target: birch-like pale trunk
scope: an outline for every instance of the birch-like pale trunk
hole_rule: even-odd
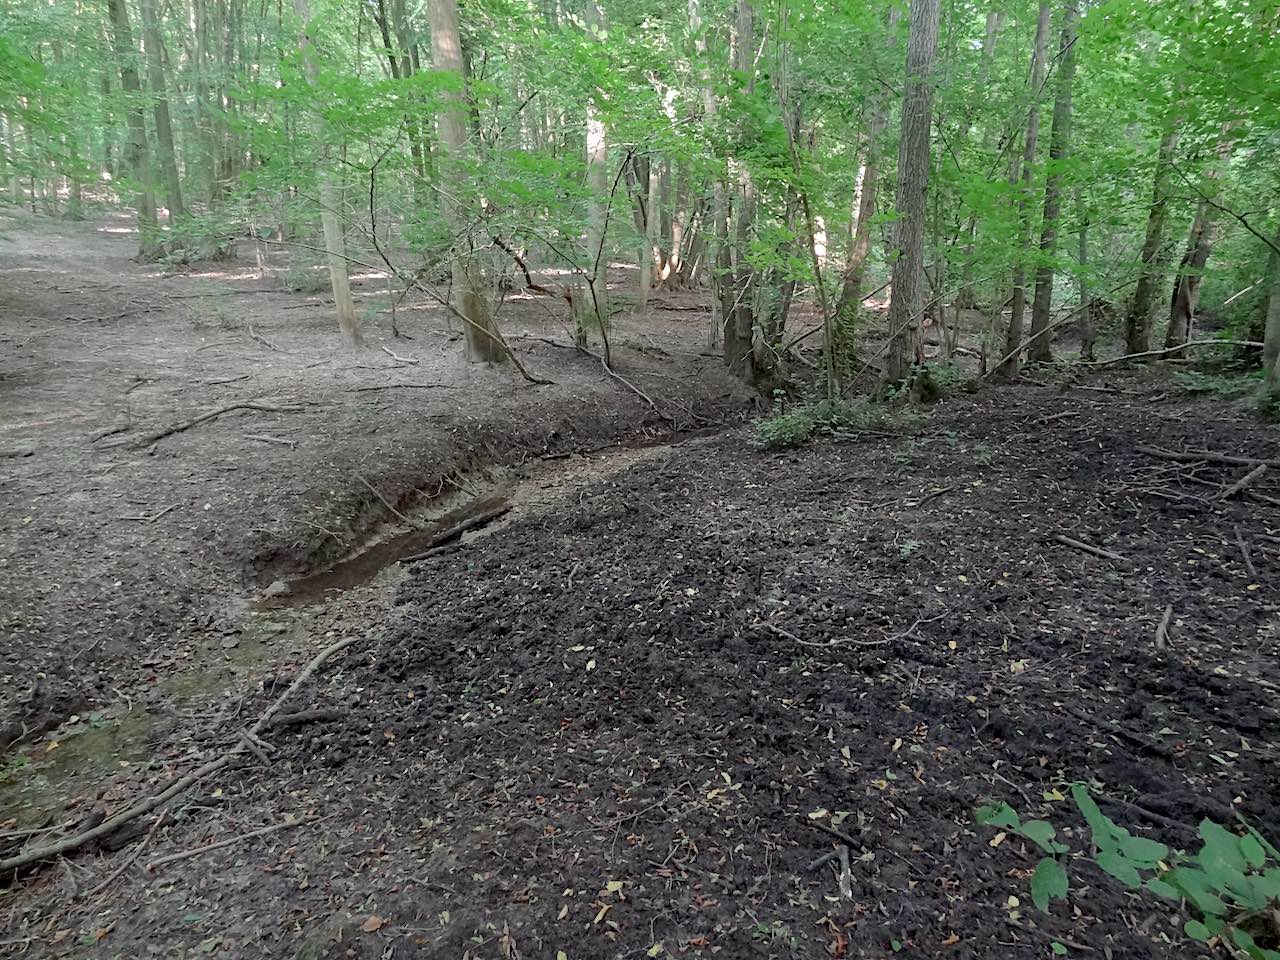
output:
[[[360,347],[364,343],[360,321],[355,312],[348,276],[348,265],[343,228],[340,219],[342,204],[342,188],[323,164],[318,166],[317,176],[324,244],[337,317],[341,332],[351,346]],[[308,0],[293,0],[294,12],[301,21],[300,47],[305,75],[310,85],[315,83],[319,70],[312,41],[309,33],[310,17]]]

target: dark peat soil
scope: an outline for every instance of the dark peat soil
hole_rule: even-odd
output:
[[[1257,497],[1214,498],[1249,467],[1171,462],[1139,451],[1141,444],[1266,458],[1280,455],[1276,432],[1193,408],[1021,386],[950,401],[909,438],[827,439],[785,454],[749,449],[740,434],[686,447],[584,491],[578,501],[417,565],[402,590],[399,624],[365,640],[311,687],[305,697],[344,716],[282,734],[270,780],[277,816],[287,811],[328,817],[265,854],[241,847],[204,856],[139,898],[146,906],[112,936],[195,943],[171,909],[177,890],[221,913],[219,947],[239,955],[480,958],[747,957],[1047,957],[1055,940],[1076,957],[1202,957],[1164,901],[1127,890],[1078,857],[1068,903],[1036,912],[1027,891],[1036,851],[974,823],[974,808],[993,799],[1053,822],[1078,854],[1087,836],[1066,795],[1071,781],[1089,780],[1107,812],[1135,832],[1188,848],[1200,817],[1231,821],[1237,811],[1273,837],[1280,835],[1276,716],[1280,508]],[[851,896],[840,895],[835,865],[809,866],[836,842],[814,824],[834,825],[853,839]],[[1127,557],[1108,561],[1054,541],[1059,533]],[[1174,607],[1166,651],[1153,642],[1166,605]],[[1274,499],[1275,482],[1250,488]]]

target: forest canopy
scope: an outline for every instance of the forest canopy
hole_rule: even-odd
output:
[[[429,0],[54,0],[32,4],[0,3],[0,97],[4,182],[9,201],[74,219],[91,203],[136,207],[142,258],[183,262],[220,256],[245,234],[327,265],[339,322],[353,344],[362,336],[346,282],[349,270],[372,267],[446,305],[465,324],[468,358],[498,362],[511,358],[492,313],[513,277],[553,295],[583,344],[599,337],[607,359],[609,317],[661,289],[708,289],[712,305],[708,337],[740,376],[762,387],[778,383],[792,354],[788,324],[803,301],[822,328],[822,374],[829,397],[858,365],[865,301],[882,291],[889,300],[886,378],[901,383],[920,362],[927,328],[938,329],[944,360],[970,343],[984,372],[1011,374],[1022,359],[1049,361],[1061,333],[1091,362],[1100,342],[1175,357],[1213,332],[1280,391],[1274,370],[1280,346],[1280,165],[1280,10],[1264,0],[991,2],[924,0],[841,5],[815,0],[537,2]],[[631,289],[608,289],[610,263],[632,266]]]

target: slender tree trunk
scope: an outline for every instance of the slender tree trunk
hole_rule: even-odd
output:
[[[1218,237],[1218,210],[1203,198],[1197,208],[1186,250],[1175,277],[1170,306],[1170,315],[1164,346],[1171,349],[1190,340],[1204,271]],[[1224,128],[1217,156],[1217,163],[1208,169],[1207,178],[1214,186],[1229,162],[1234,142],[1231,125]]]
[[[1042,0],[1039,7],[1030,74],[1028,115],[1020,167],[1020,177],[1016,164],[1012,180],[1021,182],[1018,201],[1019,219],[1019,249],[1015,251],[1010,318],[1006,334],[1006,354],[1008,358],[998,372],[1008,376],[1015,376],[1019,367],[1018,347],[1022,344],[1026,301],[1025,273],[1026,269],[1021,247],[1029,247],[1031,235],[1031,206],[1040,124],[1040,97],[1045,80],[1048,40],[1051,21],[1051,6]]]
[[[1269,262],[1271,280],[1264,335],[1263,366],[1266,373],[1265,388],[1265,397],[1271,404],[1280,404],[1280,255],[1273,250],[1270,255]],[[1280,246],[1280,231],[1276,232],[1275,242]]]
[[[1092,362],[1095,358],[1095,347],[1097,336],[1097,319],[1091,304],[1091,293],[1089,287],[1088,267],[1089,259],[1088,234],[1089,226],[1089,212],[1081,188],[1076,188],[1074,198],[1078,222],[1077,275],[1079,305],[1078,328],[1081,343],[1080,356],[1083,361]]]
[[[606,241],[609,198],[607,133],[593,94],[588,95],[585,126],[586,160],[586,185],[589,195],[583,268],[586,274],[587,300],[585,310],[579,310],[576,319],[575,338],[580,345],[586,345],[589,325],[597,325],[604,333],[607,344],[608,298],[607,286],[608,264]],[[606,28],[604,15],[596,0],[585,0],[584,25],[591,39],[598,42],[604,40]]]
[[[146,260],[155,260],[164,252],[158,233],[149,148],[145,121],[143,93],[136,66],[136,49],[124,0],[108,0],[108,11],[112,26],[112,43],[119,67],[122,88],[127,98],[127,120],[129,132],[126,161],[130,174],[137,182],[138,223],[140,236],[139,258]]]
[[[921,322],[924,282],[924,236],[926,220],[933,90],[931,76],[936,56],[940,9],[939,0],[911,0],[909,8],[910,27],[907,51],[899,152],[896,203],[898,215],[894,225],[892,287],[888,317],[891,340],[885,373],[886,383],[897,384],[909,378],[914,364],[922,359]]]
[[[753,349],[754,315],[752,303],[752,270],[748,255],[751,240],[756,200],[756,189],[750,171],[744,163],[738,160],[735,211],[735,243],[733,271],[733,302],[724,319],[724,360],[729,369],[746,382],[754,384],[756,377]],[[734,67],[744,79],[749,92],[754,88],[754,13],[749,0],[737,0],[735,22]]]
[[[453,290],[458,299],[456,306],[464,321],[465,358],[474,362],[500,363],[507,360],[489,304],[489,292],[482,267],[466,229],[467,215],[462,197],[467,192],[466,175],[460,164],[467,150],[467,124],[469,109],[465,94],[455,93],[448,97],[438,117],[439,140],[446,170],[446,214],[455,231],[452,262]],[[430,0],[427,6],[431,36],[433,69],[443,76],[450,76],[459,87],[464,83],[464,65],[456,0]]]
[[[8,190],[12,203],[21,204],[23,199],[17,149],[16,124],[12,117],[6,119],[5,126],[5,135],[7,148],[8,172]]]
[[[862,168],[855,227],[839,300],[836,309],[836,316],[845,320],[853,320],[860,308],[871,239],[871,227],[876,211],[883,147],[882,140],[888,121],[888,99],[883,89],[877,89],[871,105],[871,116],[868,124],[865,157]],[[891,45],[896,43],[897,28],[901,18],[901,9],[895,4],[888,13],[888,30]]]
[[[1028,349],[1028,360],[1035,362],[1046,362],[1052,359],[1051,337],[1045,332],[1049,325],[1055,274],[1054,260],[1062,202],[1063,162],[1070,148],[1073,86],[1076,60],[1075,51],[1079,10],[1077,0],[1068,0],[1063,9],[1061,41],[1058,63],[1057,85],[1050,137],[1049,160],[1051,167],[1046,182],[1040,245],[1040,264],[1037,271],[1031,326],[1032,341]]]
[[[1189,339],[1197,305],[1203,273],[1216,239],[1216,220],[1213,208],[1203,201],[1197,207],[1186,249],[1178,267],[1170,302],[1170,314],[1164,344],[1167,349],[1179,346]],[[1169,356],[1179,356],[1177,352]]]
[[[158,161],[165,183],[169,221],[170,225],[186,217],[179,174],[164,70],[160,35],[155,16],[154,0],[139,0],[144,37],[148,76],[153,102]]]
[[[349,283],[344,233],[339,217],[342,206],[342,189],[325,165],[321,164],[317,169],[318,190],[320,199],[322,228],[332,290],[339,327],[348,343],[354,347],[360,347],[363,342],[361,323],[355,311]],[[313,44],[310,34],[310,14],[308,0],[293,0],[294,12],[301,21],[300,47],[305,75],[309,84],[314,84],[319,71]]]
[[[1140,353],[1149,349],[1151,317],[1155,288],[1159,280],[1158,261],[1163,240],[1168,198],[1167,182],[1178,140],[1178,118],[1171,113],[1158,148],[1153,184],[1153,197],[1140,256],[1140,275],[1125,318],[1126,353]]]

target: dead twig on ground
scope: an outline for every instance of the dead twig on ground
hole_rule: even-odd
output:
[[[297,446],[296,441],[284,438],[275,437],[263,434],[246,434],[244,439],[248,440],[287,446],[293,448]]]
[[[282,830],[296,827],[303,823],[302,820],[291,818],[285,821],[224,840],[161,857],[148,863],[145,867],[146,872],[151,873],[164,865],[198,856],[211,851],[224,848],[261,836]]]
[[[288,714],[281,714],[275,717],[271,725],[272,729],[281,729],[293,726],[299,726],[314,722],[323,722],[341,719],[345,715],[339,711],[330,709],[311,709]]]
[[[114,871],[102,881],[87,892],[82,895],[82,899],[91,899],[103,891],[132,865],[142,853],[158,829],[168,816],[168,811],[163,809],[142,840]]]
[[[364,477],[357,475],[357,479],[393,514],[403,522],[419,529],[424,529],[424,525],[420,522],[412,519],[402,513],[379,491]]]
[[[1223,454],[1210,451],[1175,451],[1142,445],[1134,446],[1135,451],[1153,457],[1186,463],[1209,462],[1241,466],[1252,466],[1264,465],[1271,467],[1280,467],[1280,459],[1254,458]]]
[[[1030,425],[1035,426],[1043,425],[1064,419],[1079,416],[1079,412],[1075,411],[1066,411],[1039,418],[1032,421]]]
[[[0,861],[0,875],[4,875],[35,863],[64,854],[114,832],[125,824],[160,807],[199,781],[228,766],[247,751],[243,742],[238,741],[220,755],[179,778],[162,791],[135,803],[95,827],[60,839],[47,845],[30,849]],[[255,736],[266,728],[288,699],[330,658],[358,641],[360,637],[351,637],[332,644],[314,657],[298,675],[293,682],[267,709],[250,730]]]
[[[119,519],[126,521],[134,521],[150,523],[154,523],[167,514],[181,506],[181,502],[172,504],[149,516],[135,515],[121,516]]]
[[[1261,463],[1221,492],[1215,499],[1226,500],[1246,489],[1263,476],[1268,468],[1267,463]]]
[[[346,392],[355,393],[368,392],[397,389],[455,389],[452,385],[438,384],[428,384],[396,383],[394,384],[371,385],[352,388]]]
[[[1166,606],[1161,620],[1158,626],[1155,636],[1155,647],[1158,652],[1164,652],[1167,645],[1168,634],[1173,612],[1173,607],[1171,604]]]
[[[284,352],[277,344],[258,333],[254,328],[253,324],[250,320],[247,324],[247,331],[250,338],[262,344],[274,352]]]
[[[1116,553],[1092,545],[1061,534],[1056,534],[1051,537],[1053,541],[1102,558],[1125,564],[1132,563],[1129,559]]]
[[[1258,578],[1258,573],[1252,561],[1251,554],[1248,543],[1243,536],[1239,526],[1235,526],[1234,531],[1236,542],[1240,550],[1247,573],[1251,580],[1256,581]]]
[[[227,413],[239,410],[249,410],[278,413],[293,413],[302,411],[304,407],[296,404],[290,405],[271,404],[264,401],[241,401],[228,404],[190,419],[150,433],[132,441],[126,440],[104,446],[111,448],[128,444],[140,449],[173,435],[182,432]]]
[[[380,349],[398,363],[400,363],[416,365],[420,363],[419,359],[400,356],[385,346]]]
[[[264,766],[272,767],[272,761],[263,748],[254,738],[250,736],[246,730],[241,730],[239,734],[240,739],[247,749],[257,757],[261,761]]]

